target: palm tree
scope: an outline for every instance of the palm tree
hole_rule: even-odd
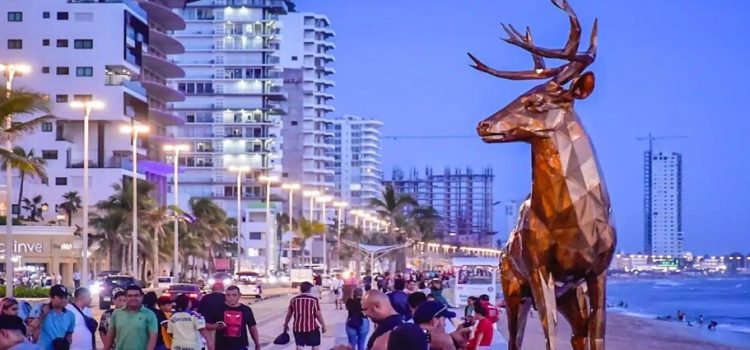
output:
[[[301,240],[300,247],[300,259],[303,260],[304,256],[304,250],[307,240],[326,231],[326,228],[324,224],[317,221],[311,221],[301,217],[298,223],[297,237]]]
[[[29,211],[29,216],[26,218],[30,221],[38,221],[39,218],[43,220],[42,213],[42,206],[44,205],[41,200],[43,200],[41,195],[37,195],[31,199],[27,198],[23,198],[23,206],[22,208]]]
[[[77,191],[71,191],[65,193],[62,197],[64,200],[59,206],[66,214],[68,218],[68,226],[72,226],[72,215],[78,212],[78,209],[82,209],[81,205],[82,201]]]
[[[440,237],[436,235],[435,229],[442,218],[433,207],[419,207],[413,209],[410,214],[410,230],[412,233],[413,239],[425,242],[429,242],[435,240]]]
[[[146,213],[144,225],[147,231],[153,232],[152,238],[147,241],[144,245],[150,245],[152,249],[150,253],[145,249],[140,250],[146,255],[151,255],[153,276],[155,278],[153,286],[157,286],[159,273],[158,269],[159,265],[159,259],[160,255],[168,256],[170,244],[166,238],[166,232],[165,227],[173,222],[173,218],[170,214],[174,208],[163,206]]]
[[[31,178],[40,178],[44,184],[47,180],[47,175],[44,167],[46,164],[46,160],[36,155],[33,149],[26,151],[23,147],[17,146],[13,148],[13,154],[17,157],[13,158],[3,158],[2,168],[7,171],[8,166],[13,169],[17,169],[20,175],[20,184],[17,204],[20,207],[22,203],[25,179],[27,176]],[[20,219],[20,210],[18,216]]]
[[[13,141],[28,132],[32,131],[42,122],[48,119],[49,106],[47,96],[39,93],[31,92],[22,89],[14,90],[11,94],[4,86],[0,91],[0,144],[4,146],[6,141]],[[21,170],[21,174],[27,174],[33,176],[37,176],[42,179],[46,179],[46,174],[43,167],[30,161],[23,155],[16,154],[16,149],[9,149],[3,146],[0,150],[0,162],[3,170],[8,171],[8,168]],[[21,115],[34,115],[44,112],[45,116],[32,118],[22,122],[13,119]],[[23,190],[21,186],[18,203],[21,204]],[[9,207],[8,213],[12,212]]]
[[[280,262],[283,251],[282,237],[284,232],[291,230],[291,226],[289,220],[289,216],[285,213],[276,213],[276,242],[279,242],[276,265],[279,269],[281,265]]]
[[[198,256],[208,261],[209,269],[213,270],[213,257],[215,257],[217,251],[224,251],[223,247],[225,240],[231,237],[232,233],[233,220],[229,220],[225,211],[208,198],[192,198],[189,203],[192,222],[188,225],[187,234],[191,236],[193,242],[202,242],[202,252]]]
[[[392,185],[387,185],[382,193],[382,198],[375,198],[371,199],[370,204],[377,212],[380,217],[388,221],[391,228],[400,233],[397,237],[398,239],[397,243],[405,243],[410,238],[408,234],[409,230],[407,230],[408,222],[404,212],[410,207],[418,207],[417,201],[409,195],[405,194],[397,194]],[[406,266],[406,256],[403,250],[396,251],[396,270],[403,271]]]

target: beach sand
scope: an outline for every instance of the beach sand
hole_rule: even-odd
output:
[[[723,345],[700,337],[696,328],[690,328],[683,324],[652,320],[609,312],[607,316],[606,349],[611,350],[654,349],[665,350],[721,350],[750,349],[750,344],[746,347]],[[523,349],[540,350],[545,348],[545,342],[539,319],[536,313],[532,311],[533,317],[528,319],[523,344]],[[557,341],[560,350],[572,349],[569,341],[571,332],[568,324],[562,316],[558,314]],[[504,336],[508,339],[506,316],[504,312],[500,319],[500,328]]]

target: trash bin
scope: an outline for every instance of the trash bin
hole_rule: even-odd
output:
[[[344,303],[345,304],[353,295],[353,291],[357,288],[357,284],[344,284],[343,287],[343,292],[342,299]]]

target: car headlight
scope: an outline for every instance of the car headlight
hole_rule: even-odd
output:
[[[99,294],[102,288],[101,282],[95,282],[90,285],[90,288],[89,288],[92,294]]]
[[[211,278],[209,279],[208,280],[208,284],[211,285],[212,285],[216,282],[215,279]]]
[[[231,285],[232,283],[232,279],[226,278],[223,280],[223,284],[226,286]]]
[[[268,282],[273,284],[277,282],[277,278],[274,276],[269,276],[268,278]]]

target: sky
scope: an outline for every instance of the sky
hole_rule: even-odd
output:
[[[750,0],[699,1],[653,0],[608,1],[570,0],[582,23],[584,32],[581,48],[588,47],[588,36],[594,17],[599,17],[599,48],[597,60],[590,68],[597,76],[596,91],[586,100],[577,102],[576,108],[593,141],[611,194],[620,249],[632,253],[643,249],[643,152],[648,144],[635,138],[652,133],[657,136],[679,135],[687,138],[656,141],[655,151],[676,151],[683,154],[683,227],[686,250],[698,253],[725,254],[735,251],[750,253],[750,190],[749,186],[750,136],[748,79],[750,67],[742,53],[750,52],[750,27],[746,23]],[[566,15],[547,0],[297,0],[297,11],[327,14],[335,31],[335,116],[350,114],[384,121],[383,135],[475,135],[474,126],[537,83],[502,80],[470,69],[466,51],[471,51],[489,65],[502,70],[530,69],[533,65],[529,54],[500,40],[505,35],[499,23],[512,23],[518,28],[531,26],[537,46],[562,48],[569,32]],[[486,144],[476,137],[451,139],[383,141],[383,170],[388,178],[392,167],[493,167],[495,172],[495,200],[521,199],[530,191],[530,147],[526,144]],[[502,210],[496,210],[495,230],[503,230]],[[547,60],[548,66],[561,63]]]

